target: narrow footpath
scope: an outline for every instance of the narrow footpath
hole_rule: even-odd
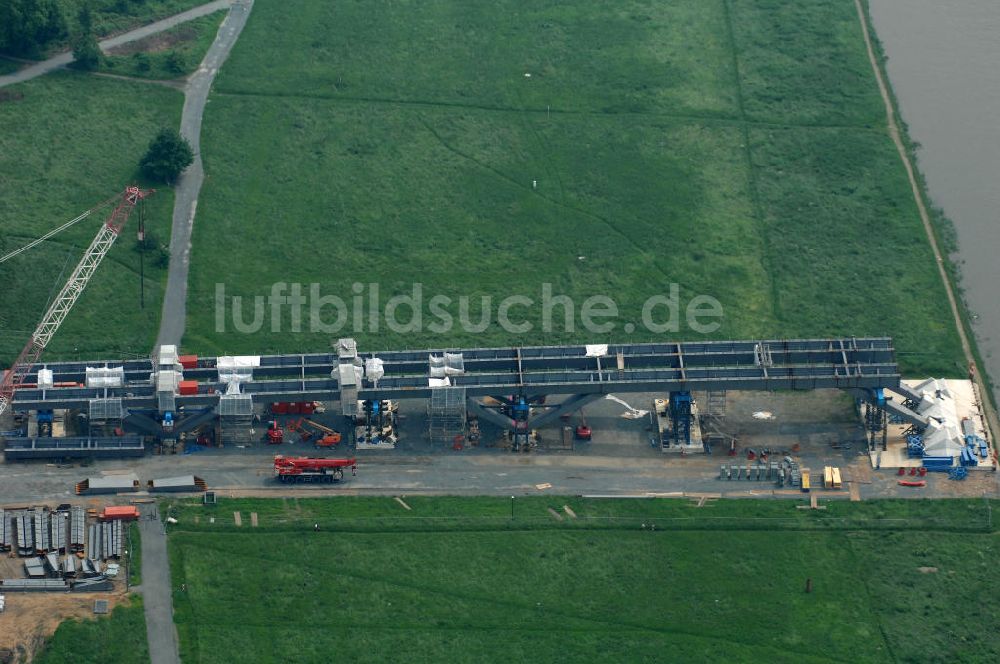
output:
[[[164,524],[160,521],[156,503],[141,505],[141,517],[139,522],[142,554],[141,565],[143,602],[149,650],[152,664],[179,664],[176,630],[173,621],[172,590]]]
[[[102,52],[118,46],[136,41],[228,7],[233,0],[216,0],[178,14],[99,42]],[[28,66],[11,74],[0,77],[0,87],[6,86],[27,81],[68,65],[73,61],[72,52],[63,52],[43,61]]]
[[[199,68],[188,80],[184,90],[185,95],[180,132],[190,143],[195,154],[194,162],[180,177],[174,189],[175,200],[173,214],[168,277],[163,303],[160,328],[156,343],[156,349],[165,344],[179,345],[185,329],[186,315],[187,281],[190,261],[191,239],[198,198],[204,175],[200,151],[200,133],[204,109],[213,80],[245,25],[253,5],[253,0],[235,0],[216,37]]]

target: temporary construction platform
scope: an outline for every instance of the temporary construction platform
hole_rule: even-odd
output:
[[[900,378],[890,337],[730,341],[635,344],[453,349],[360,354],[353,339],[340,339],[334,353],[187,359],[182,365],[174,349],[166,357],[120,362],[54,362],[30,371],[12,399],[15,409],[34,411],[62,408],[86,411],[94,399],[121,401],[124,428],[170,441],[210,417],[219,416],[223,432],[249,429],[253,403],[341,401],[340,412],[353,417],[358,400],[366,404],[405,398],[425,398],[436,402],[435,433],[446,432],[459,424],[450,396],[435,396],[440,389],[462,388],[468,414],[510,432],[516,445],[532,431],[611,393],[662,392],[673,406],[673,428],[687,440],[691,425],[690,393],[695,390],[719,394],[727,390],[761,390],[835,388],[853,391],[864,399],[875,399],[879,390],[898,386]],[[87,369],[97,364],[121,371],[113,377],[124,386],[86,386]],[[29,387],[39,370],[50,371],[54,387],[44,389]],[[101,408],[111,412],[114,404],[102,403]],[[545,401],[550,395],[564,398]]]

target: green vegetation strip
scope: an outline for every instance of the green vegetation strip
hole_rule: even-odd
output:
[[[117,664],[146,664],[150,661],[142,601],[139,596],[132,595],[128,606],[117,606],[109,616],[102,616],[86,620],[72,620],[62,623],[33,660],[37,664],[63,664],[70,661],[76,664],[103,664],[111,661]]]
[[[631,661],[658,660],[775,662],[808,661],[991,661],[1000,653],[1000,640],[987,626],[994,623],[1000,604],[986,583],[997,543],[984,501],[882,501],[870,503],[828,502],[825,510],[797,510],[798,501],[708,501],[704,505],[682,500],[588,500],[567,497],[515,498],[513,520],[509,498],[405,498],[409,512],[391,498],[224,500],[214,507],[201,507],[191,500],[162,507],[179,520],[169,537],[176,618],[184,661],[225,662],[236,648],[250,649],[259,662],[308,662],[334,651],[350,661]],[[232,512],[258,512],[260,527],[233,527]],[[684,524],[729,518],[729,527],[704,530]],[[568,507],[579,517],[556,522],[548,511]],[[745,530],[737,524],[759,521],[778,525]],[[842,526],[810,526],[840,521]],[[966,528],[959,537],[950,528]]]

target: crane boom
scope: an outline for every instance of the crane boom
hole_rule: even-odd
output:
[[[14,392],[23,382],[85,288],[91,278],[114,243],[131,212],[139,201],[151,194],[154,190],[143,190],[131,185],[120,194],[120,200],[89,246],[72,274],[54,300],[26,345],[0,384],[0,416],[9,408]]]

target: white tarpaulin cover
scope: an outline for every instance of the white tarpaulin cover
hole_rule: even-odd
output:
[[[37,376],[37,384],[38,388],[44,389],[53,387],[54,379],[52,370],[44,369],[39,369]]]
[[[228,383],[239,382],[247,382],[252,381],[253,376],[252,374],[253,368],[260,366],[260,356],[224,356],[217,359],[217,366],[219,377],[219,381]]]
[[[443,378],[429,378],[428,383],[429,387],[435,388],[438,387],[447,387],[451,385],[450,380],[447,376]]]
[[[430,376],[434,378],[439,378],[449,376],[460,375],[464,373],[464,359],[462,353],[449,353],[445,352],[443,356],[429,355]]]
[[[159,350],[158,364],[162,367],[165,365],[171,365],[170,368],[174,365],[179,363],[178,353],[175,345],[162,345]]]
[[[586,357],[600,357],[607,356],[608,352],[608,344],[592,344],[585,346],[586,350]]]
[[[85,383],[88,388],[105,388],[122,387],[124,384],[124,371],[123,367],[86,367],[85,374]]]
[[[923,434],[924,450],[925,456],[960,456],[965,444],[960,419],[957,413],[957,404],[944,380],[936,379],[928,379],[915,387],[914,391],[921,395],[921,399],[915,411],[928,419],[928,425]]]
[[[376,381],[384,376],[384,372],[383,361],[378,358],[370,358],[365,360],[365,374],[369,380]]]
[[[180,375],[177,371],[163,370],[156,373],[156,388],[157,392],[165,392],[176,393],[180,379]]]
[[[251,368],[260,366],[260,356],[225,356],[217,358],[217,369],[223,369]]]

